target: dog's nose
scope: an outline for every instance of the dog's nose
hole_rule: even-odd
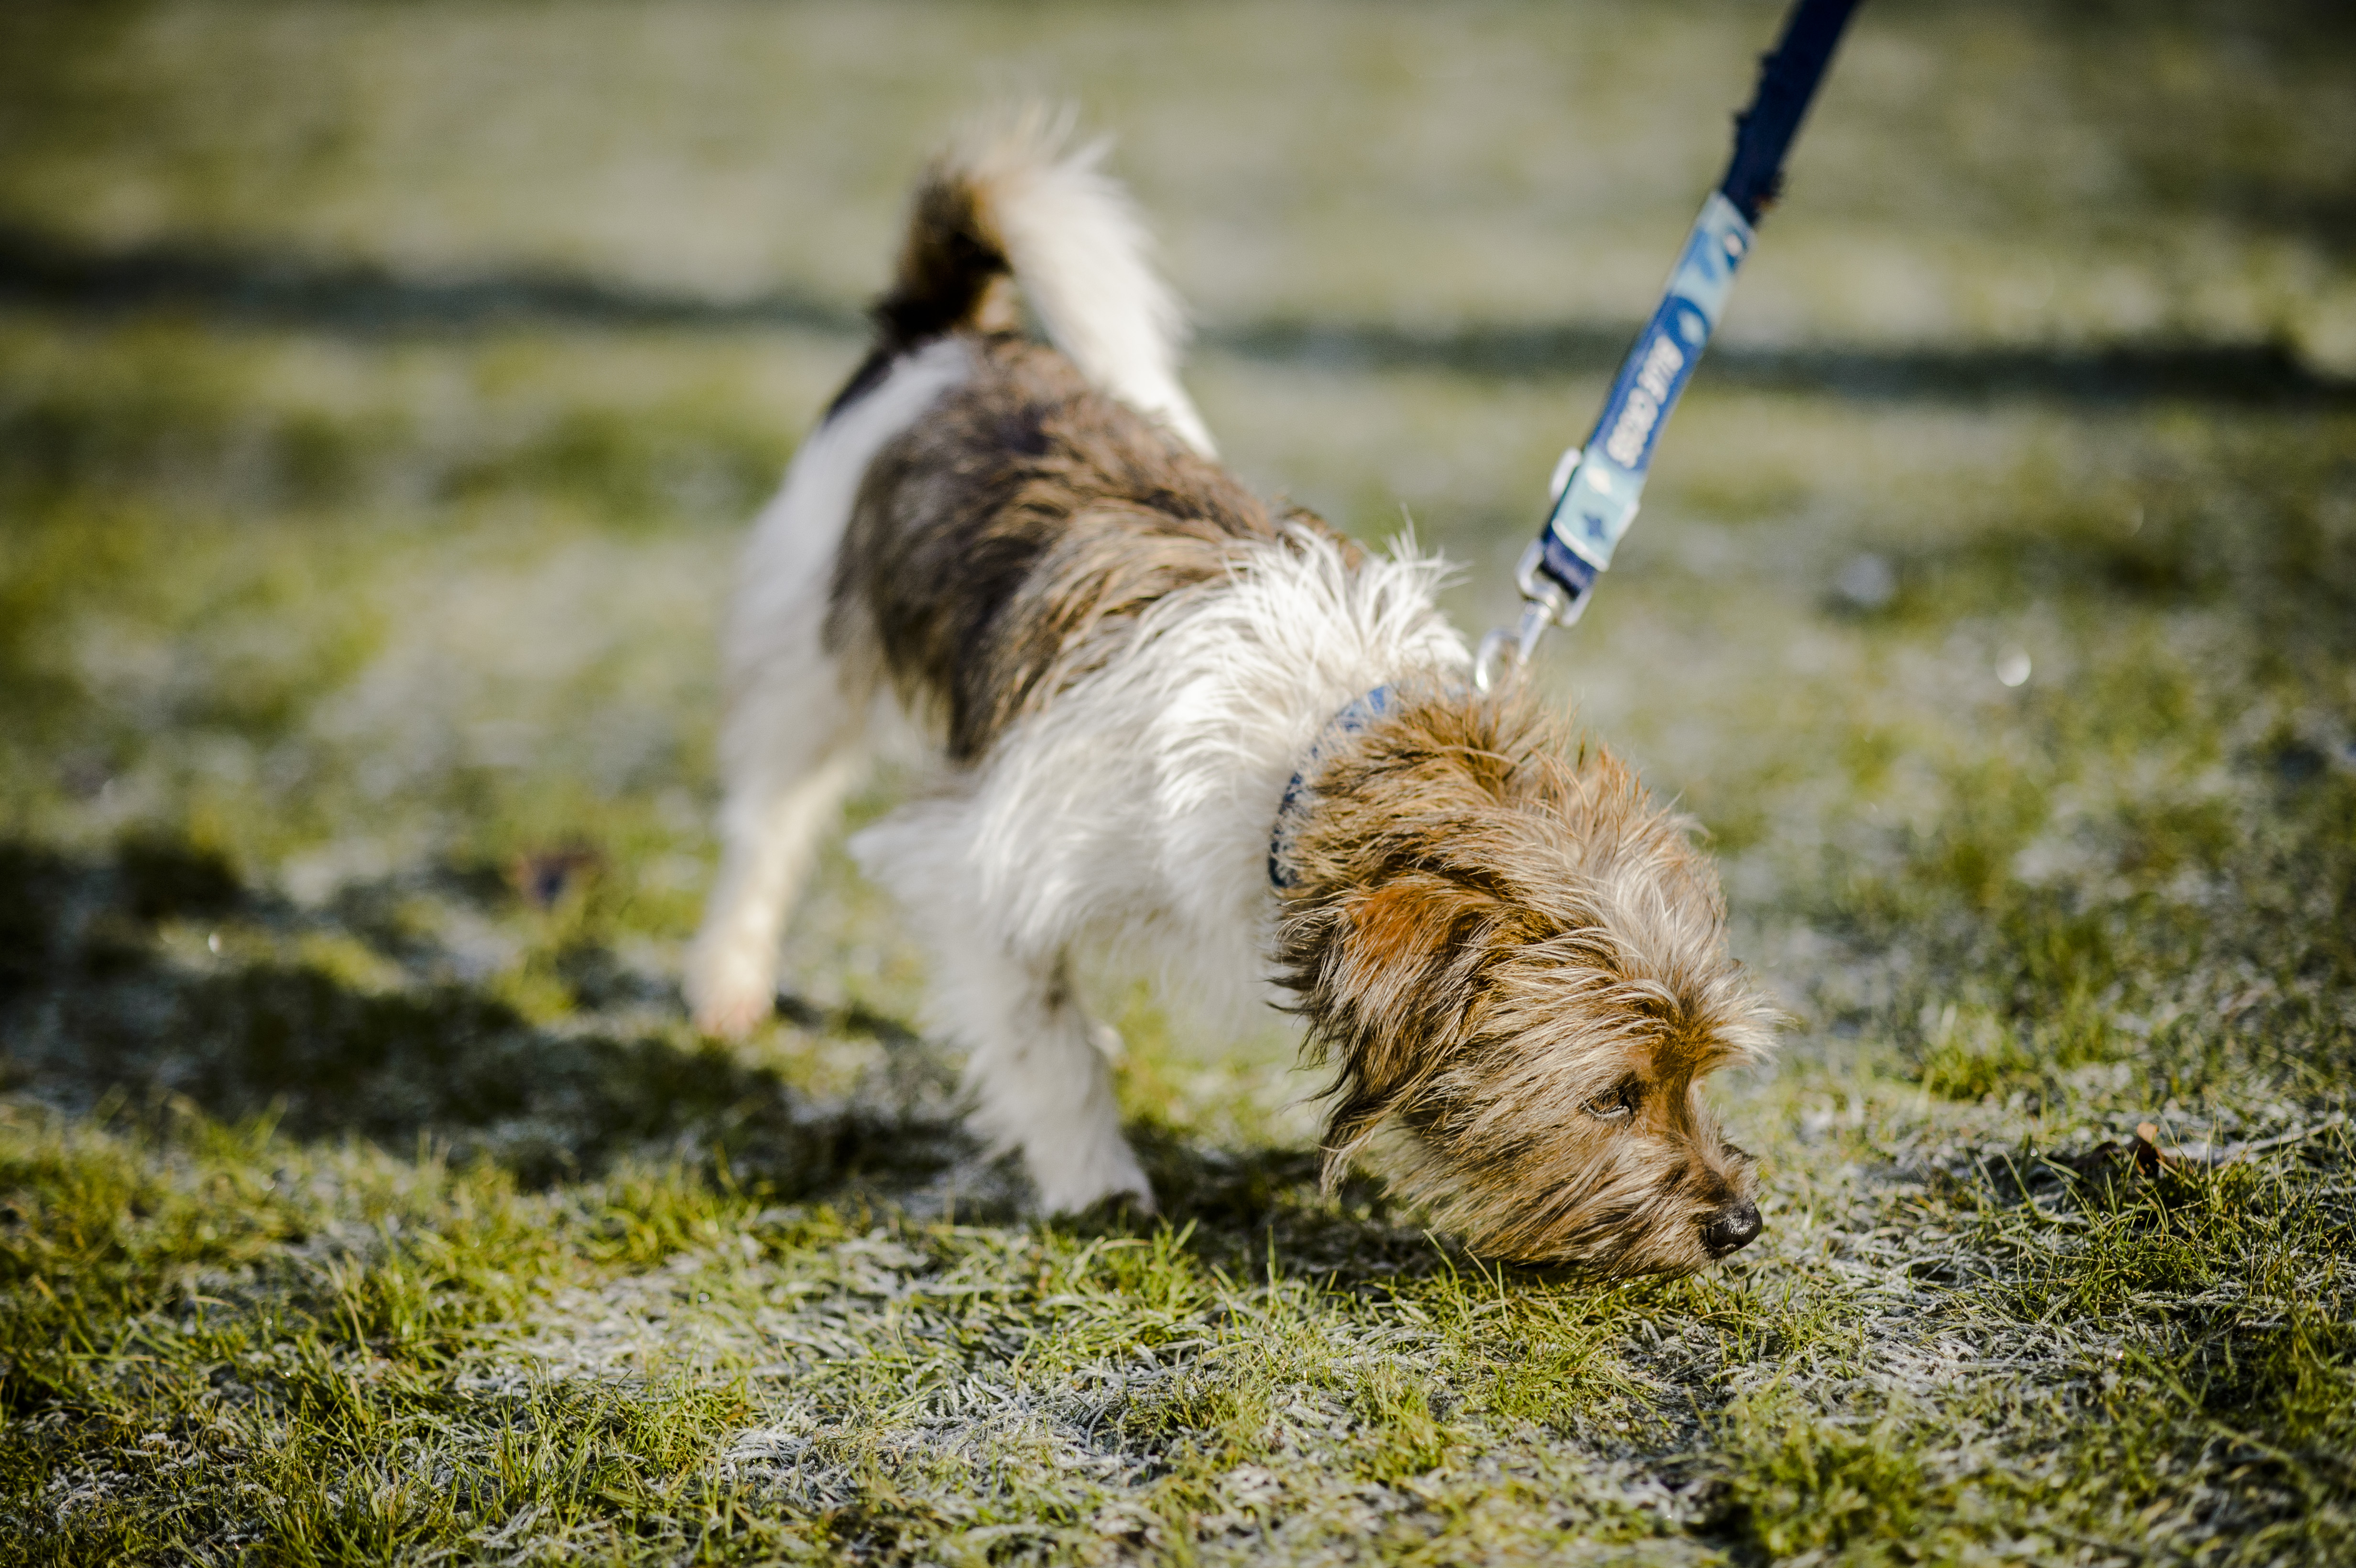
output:
[[[1762,1230],[1761,1215],[1754,1203],[1745,1202],[1722,1211],[1702,1228],[1702,1243],[1714,1257],[1724,1257],[1750,1243]]]

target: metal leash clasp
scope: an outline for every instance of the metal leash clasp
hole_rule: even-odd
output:
[[[1499,676],[1509,673],[1517,677],[1526,667],[1545,629],[1556,623],[1558,612],[1554,605],[1536,597],[1526,599],[1517,625],[1514,628],[1495,627],[1483,637],[1476,653],[1473,674],[1475,688],[1484,694],[1492,691]]]
[[[1543,543],[1535,539],[1522,553],[1515,575],[1525,603],[1515,627],[1491,629],[1478,645],[1473,671],[1475,688],[1486,695],[1508,671],[1516,677],[1526,670],[1542,635],[1550,625],[1575,625],[1583,611],[1588,594],[1569,595],[1540,569],[1544,557]],[[1558,501],[1582,455],[1580,447],[1567,448],[1557,464],[1549,482],[1549,503]]]

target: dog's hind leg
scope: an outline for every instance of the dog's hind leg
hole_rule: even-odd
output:
[[[856,782],[864,760],[860,713],[822,656],[798,672],[787,659],[760,674],[751,689],[738,693],[722,744],[727,792],[721,816],[723,860],[688,968],[687,995],[699,1028],[723,1038],[741,1038],[770,1015],[775,1004],[776,972],[782,926],[844,793]]]
[[[778,943],[784,921],[842,795],[858,778],[864,752],[863,730],[877,677],[871,650],[830,648],[825,631],[837,558],[858,491],[877,452],[968,374],[971,364],[965,346],[948,339],[896,361],[877,384],[838,408],[802,446],[782,490],[755,525],[731,612],[726,651],[729,703],[721,745],[723,866],[688,965],[686,995],[700,1028],[733,1039],[755,1028],[774,1008]]]

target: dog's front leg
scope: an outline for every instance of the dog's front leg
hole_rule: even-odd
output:
[[[969,1049],[965,1083],[975,1105],[969,1125],[996,1150],[1019,1148],[1046,1212],[1074,1213],[1108,1198],[1125,1194],[1143,1212],[1154,1210],[1151,1186],[1120,1131],[1109,1066],[1099,1042],[1118,1039],[1089,1019],[1075,998],[1062,961],[1037,965],[1009,954],[984,930],[944,933],[935,997],[946,1030]]]

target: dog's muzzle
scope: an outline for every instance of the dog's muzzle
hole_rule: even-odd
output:
[[[1756,1204],[1748,1201],[1721,1211],[1701,1228],[1701,1238],[1705,1246],[1714,1258],[1722,1258],[1740,1249],[1756,1238],[1763,1226]]]

